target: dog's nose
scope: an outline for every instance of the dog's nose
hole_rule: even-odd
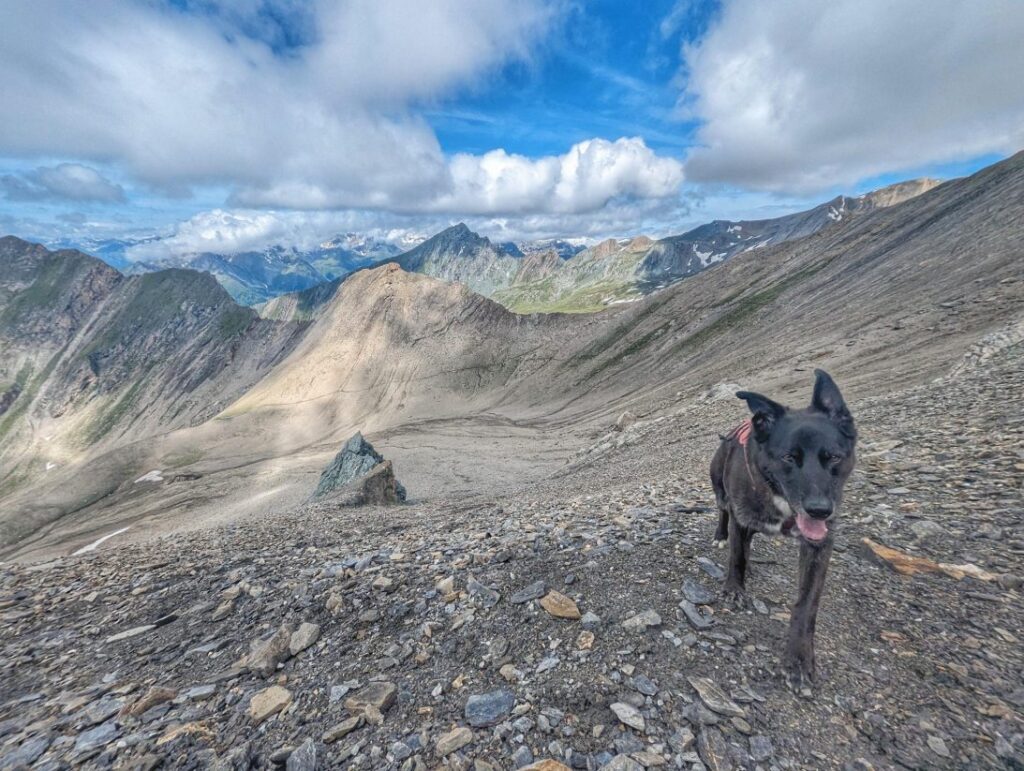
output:
[[[831,501],[827,499],[813,499],[805,501],[805,510],[809,516],[815,519],[826,519],[833,514],[833,505]]]

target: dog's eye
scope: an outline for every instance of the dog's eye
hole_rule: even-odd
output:
[[[794,452],[788,453],[782,457],[783,462],[789,465],[799,465],[801,458],[800,452],[795,451]]]

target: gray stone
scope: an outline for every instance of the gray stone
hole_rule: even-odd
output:
[[[286,771],[314,771],[318,768],[317,749],[316,744],[312,738],[308,738],[295,750],[288,756],[286,767]]]
[[[716,728],[706,727],[701,730],[697,740],[697,749],[699,756],[709,771],[731,771],[736,767],[730,756],[728,746],[722,733]]]
[[[79,734],[75,742],[75,753],[83,753],[104,747],[119,737],[121,733],[120,727],[113,721],[109,721]]]
[[[643,717],[637,709],[631,705],[621,702],[617,702],[610,705],[610,708],[619,720],[624,724],[639,731],[643,731],[645,727],[645,721]]]
[[[718,714],[741,717],[745,716],[745,711],[728,697],[710,678],[691,676],[686,679],[696,691],[707,708]]]
[[[648,696],[653,696],[657,694],[658,688],[651,680],[644,675],[640,674],[633,677],[631,682],[634,688],[639,692]]]
[[[705,557],[701,556],[696,561],[699,567],[708,575],[716,580],[720,580],[724,579],[725,575],[724,569],[715,562]]]
[[[685,598],[690,602],[696,605],[705,605],[712,604],[716,598],[716,593],[698,582],[688,578],[683,581],[682,591]]]
[[[11,769],[30,766],[48,749],[51,743],[51,738],[47,735],[42,735],[29,738],[24,741],[15,749],[0,756],[0,769]]]
[[[313,497],[318,498],[338,492],[371,473],[379,465],[384,464],[385,460],[358,431],[346,443],[322,474]],[[394,480],[394,490],[395,502],[405,501],[407,492],[401,484]]]
[[[659,626],[662,622],[660,615],[652,609],[648,609],[629,618],[623,622],[623,627],[632,630],[642,630],[650,627]]]
[[[475,727],[493,726],[505,719],[511,712],[515,704],[515,696],[512,691],[505,689],[500,689],[483,694],[471,695],[467,700],[465,707],[465,717],[470,726]]]
[[[761,735],[750,736],[749,740],[751,757],[758,762],[762,762],[768,760],[773,755],[774,749],[772,743],[768,737]]]
[[[512,594],[509,601],[515,604],[522,604],[542,597],[546,592],[546,584],[544,580],[538,580]]]
[[[300,626],[290,637],[289,646],[289,650],[292,656],[297,655],[311,646],[319,639],[320,633],[320,626],[312,623],[304,622]]]
[[[690,624],[695,628],[701,630],[706,629],[712,626],[714,622],[710,615],[705,615],[691,602],[687,600],[682,600],[679,605]]]

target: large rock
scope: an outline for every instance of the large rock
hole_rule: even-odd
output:
[[[384,459],[358,431],[347,442],[328,467],[323,472],[313,497],[318,498],[331,497],[343,505],[388,504],[404,502],[406,498],[405,488],[395,478],[391,462]]]

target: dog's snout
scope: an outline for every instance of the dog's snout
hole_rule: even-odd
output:
[[[824,498],[818,499],[810,499],[805,501],[804,508],[808,515],[815,519],[826,519],[832,515],[834,508],[831,501]]]

